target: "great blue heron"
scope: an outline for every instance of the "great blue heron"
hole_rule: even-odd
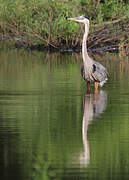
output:
[[[94,82],[95,93],[96,92],[98,91],[98,85],[103,86],[103,85],[107,80],[107,71],[105,67],[98,62],[97,62],[90,58],[87,52],[87,38],[89,30],[89,20],[84,16],[78,16],[80,17],[68,18],[68,20],[70,20],[85,24],[85,32],[83,38],[82,47],[83,63],[81,70],[81,73],[83,78],[87,83],[89,93],[90,91],[90,86],[91,82]]]

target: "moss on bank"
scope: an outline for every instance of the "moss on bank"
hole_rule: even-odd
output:
[[[84,14],[90,19],[91,23],[91,27],[88,42],[89,47],[93,48],[114,45],[121,47],[129,47],[129,3],[125,0],[86,0],[35,0],[0,0],[0,32],[1,40],[5,40],[8,39],[12,44],[13,42],[16,46],[35,47],[50,47],[58,49],[59,48],[67,48],[80,47],[82,37],[83,29],[81,25],[67,21],[67,17],[73,17]]]

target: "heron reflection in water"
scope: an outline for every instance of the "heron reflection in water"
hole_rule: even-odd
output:
[[[89,164],[90,158],[90,150],[88,142],[87,135],[88,126],[92,121],[95,118],[93,117],[97,117],[105,110],[107,102],[107,94],[106,92],[101,90],[98,94],[86,94],[84,98],[83,107],[83,113],[82,130],[82,138],[83,142],[84,150],[80,155],[80,165],[85,167]]]
[[[83,78],[86,82],[88,87],[88,91],[90,92],[90,85],[92,81],[94,83],[94,87],[96,94],[98,91],[98,85],[103,86],[103,85],[107,80],[107,71],[105,67],[103,65],[89,57],[87,50],[87,38],[89,30],[89,20],[84,16],[78,16],[80,17],[68,18],[68,20],[75,21],[79,23],[83,23],[85,26],[85,32],[83,38],[82,47],[83,63],[81,70],[81,73]]]

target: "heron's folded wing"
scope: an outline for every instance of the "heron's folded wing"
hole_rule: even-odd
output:
[[[96,81],[101,82],[107,80],[107,72],[106,68],[99,63],[97,62],[94,63],[92,68],[93,68],[92,72],[92,76]]]

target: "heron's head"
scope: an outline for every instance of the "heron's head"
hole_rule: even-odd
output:
[[[89,20],[84,16],[78,16],[80,17],[68,18],[68,20],[75,21],[81,23],[88,24],[89,26]]]

